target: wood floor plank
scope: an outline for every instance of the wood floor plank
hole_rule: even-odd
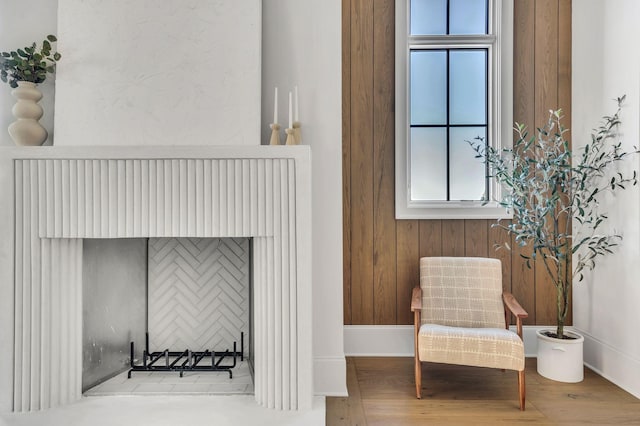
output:
[[[505,424],[531,423],[540,424],[553,424],[537,410],[531,410],[520,412],[516,401],[506,404],[501,401],[490,401],[480,400],[459,402],[454,400],[438,401],[385,399],[385,400],[366,401],[363,405],[367,413],[368,425],[380,425],[445,424],[467,424],[471,425],[500,423]]]
[[[590,425],[636,425],[640,424],[640,408],[637,403],[613,403],[610,401],[595,401],[591,400],[585,401],[574,400],[574,401],[564,399],[545,402],[539,407],[540,411],[548,418],[555,418],[559,419],[555,424]]]
[[[536,369],[536,361],[533,357],[526,360],[527,387],[526,411],[522,412],[518,409],[516,372],[445,364],[423,363],[423,400],[415,399],[413,376],[413,357],[360,357],[347,359],[348,398],[327,398],[327,425],[421,425],[428,424],[451,425],[475,425],[531,423],[538,425],[585,425],[640,424],[640,400],[616,386],[589,369],[585,369],[585,380],[580,383],[571,384],[552,381],[538,375]]]
[[[367,424],[364,413],[357,375],[355,364],[355,358],[347,358],[346,364],[347,372],[347,377],[348,397],[331,398],[327,398],[326,403],[326,424],[333,426],[352,426],[356,425],[363,426]]]
[[[343,426],[351,426],[351,421],[349,415],[349,397],[341,397],[339,398],[327,398],[326,403],[326,425]]]

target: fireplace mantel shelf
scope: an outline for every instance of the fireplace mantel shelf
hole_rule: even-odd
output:
[[[230,158],[245,159],[272,158],[289,158],[310,161],[310,147],[305,145],[289,146],[273,146],[269,145],[241,146],[224,145],[214,146],[168,146],[164,145],[152,146],[146,145],[144,146],[53,146],[31,147],[0,147],[0,157],[15,159],[163,159],[226,159]]]

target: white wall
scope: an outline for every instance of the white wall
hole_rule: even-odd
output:
[[[288,123],[288,94],[296,84],[299,88],[300,116],[303,143],[312,147],[313,266],[314,382],[315,394],[346,395],[346,370],[343,345],[342,256],[342,180],[341,61],[341,2],[337,0],[263,0],[262,142],[268,143],[270,132],[268,125],[273,121],[273,107],[274,87],[279,87],[279,123],[285,127]]]
[[[259,145],[260,95],[260,65],[261,15],[260,0],[224,1],[197,0],[160,2],[153,0],[84,0],[58,0],[59,50],[66,57],[59,63],[56,78],[56,145]]]
[[[0,1],[0,51],[10,51],[27,46],[34,42],[40,45],[47,35],[57,33],[57,0],[22,0],[18,1]],[[7,84],[0,82],[0,146],[13,146],[14,144],[7,131],[9,124],[14,121],[11,110],[15,102],[11,94],[11,87]],[[49,136],[44,145],[51,145],[53,140],[54,106],[54,79],[49,73],[46,81],[38,86],[44,95],[40,103],[44,110],[44,114],[40,122],[47,129]]]
[[[303,144],[311,145],[313,160],[313,332],[315,371],[314,387],[317,394],[346,395],[346,369],[343,346],[342,255],[342,195],[341,71],[341,2],[337,0],[263,0],[262,81],[262,143],[267,142],[269,135],[268,125],[273,118],[273,88],[277,85],[280,91],[280,124],[286,124],[287,116],[286,93],[298,84]],[[21,23],[36,10],[41,11],[34,19],[42,21],[33,27],[54,28],[43,33],[55,32],[57,2],[50,0],[25,0],[18,2],[0,2],[0,39],[3,44],[26,30]],[[1,127],[5,129],[12,120],[5,117],[14,101],[2,97]],[[73,52],[61,51],[64,63],[73,64]],[[13,145],[7,133],[0,139],[2,144]],[[177,86],[177,80],[168,80],[165,84]],[[57,138],[56,145],[70,144]],[[167,52],[177,48],[168,43]],[[68,42],[61,38],[60,49]],[[101,90],[100,86],[90,90]]]
[[[637,279],[640,274],[640,191],[637,186],[607,199],[605,208],[609,213],[609,228],[621,233],[624,238],[614,255],[600,259],[596,270],[574,286],[574,326],[585,335],[585,363],[626,390],[640,398],[640,308],[640,284]],[[624,94],[628,96],[621,117],[620,136],[627,151],[640,144],[640,52],[633,46],[640,37],[640,3],[636,0],[581,0],[573,2],[572,127],[574,149],[590,141],[590,130],[597,126],[601,116],[615,112],[616,105],[613,99]],[[640,159],[637,155],[623,167],[628,170],[640,168]]]

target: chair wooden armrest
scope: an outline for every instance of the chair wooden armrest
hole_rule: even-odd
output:
[[[521,307],[521,306],[515,298],[510,292],[505,291],[503,294],[503,299],[505,304],[510,311],[515,316],[519,318],[527,318],[528,314],[525,309]]]
[[[413,289],[411,303],[411,310],[412,312],[419,311],[422,309],[422,289],[419,287],[414,287]]]
[[[516,321],[517,333],[522,340],[522,319],[527,318],[528,314],[525,309],[521,307],[521,306],[515,298],[510,292],[504,291],[503,294],[503,300],[505,305],[512,314],[516,317]]]

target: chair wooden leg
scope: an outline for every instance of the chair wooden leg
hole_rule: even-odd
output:
[[[523,411],[525,410],[525,397],[526,393],[525,386],[525,373],[524,368],[523,370],[518,372],[518,378],[519,396],[520,410]]]
[[[421,399],[421,363],[416,353],[415,360],[415,377],[416,393],[417,399]]]
[[[419,356],[419,331],[421,322],[420,319],[420,310],[415,310],[414,313],[414,363],[415,363],[414,370],[416,393],[417,399],[421,399],[421,364]]]

